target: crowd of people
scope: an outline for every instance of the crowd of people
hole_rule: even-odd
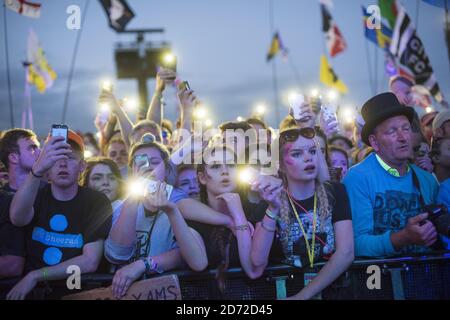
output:
[[[110,91],[102,90],[98,103],[107,103],[111,111],[107,122],[97,116],[95,123],[99,134],[77,132],[71,128],[66,137],[49,135],[40,139],[32,130],[17,128],[3,131],[0,140],[1,181],[0,202],[0,279],[21,278],[7,294],[6,299],[25,299],[38,283],[67,278],[67,267],[77,265],[83,273],[113,273],[112,292],[117,299],[123,297],[132,284],[141,278],[181,269],[199,272],[208,269],[216,269],[216,286],[221,293],[226,291],[226,270],[240,267],[251,280],[261,277],[268,266],[285,264],[300,268],[309,267],[320,261],[325,263],[316,276],[299,292],[289,299],[313,299],[348,269],[356,257],[387,257],[449,249],[448,237],[450,197],[450,110],[427,113],[419,117],[412,98],[412,82],[402,77],[392,78],[389,91],[371,98],[361,108],[362,120],[344,124],[324,118],[318,99],[306,96],[300,107],[300,118],[290,112],[280,124],[279,130],[271,129],[261,117],[223,123],[211,134],[198,129],[195,116],[198,100],[189,86],[178,83],[179,116],[174,124],[163,116],[165,88],[177,77],[173,70],[162,69],[157,73],[156,86],[146,117],[132,122],[119,99]]]

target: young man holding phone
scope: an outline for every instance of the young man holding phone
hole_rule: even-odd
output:
[[[82,273],[96,272],[103,253],[103,241],[107,236],[111,223],[111,205],[106,196],[99,192],[80,187],[78,183],[79,174],[84,170],[84,146],[83,139],[73,131],[68,131],[66,143],[64,136],[53,136],[49,137],[25,181],[13,198],[10,209],[10,217],[13,224],[18,227],[26,227],[26,249],[27,259],[25,265],[26,276],[8,293],[7,299],[24,299],[31,290],[41,281],[64,279],[68,276],[66,271],[69,266],[78,266]],[[39,189],[40,180],[45,176],[52,182],[43,188]]]

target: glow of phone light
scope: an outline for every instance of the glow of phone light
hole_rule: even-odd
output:
[[[255,179],[255,175],[253,171],[248,168],[241,170],[240,174],[239,175],[239,179],[242,183],[246,183],[249,184]]]
[[[311,95],[313,98],[317,98],[319,95],[319,90],[315,88],[311,90]]]
[[[425,113],[430,113],[434,110],[433,109],[432,107],[426,107],[425,111],[427,112]]]
[[[338,97],[338,93],[336,91],[332,90],[329,91],[327,96],[330,101],[335,101]]]
[[[256,107],[256,113],[259,115],[264,115],[266,111],[266,106],[263,104],[258,104]]]
[[[131,111],[136,110],[137,106],[137,102],[136,100],[132,98],[126,98],[128,97],[124,98],[124,106],[127,110]]]
[[[243,122],[244,120],[244,118],[240,116],[238,116],[237,119],[238,122]]]
[[[110,111],[110,108],[108,104],[107,103],[103,103],[101,104],[100,105],[100,109],[102,112],[106,112]]]
[[[198,119],[202,119],[205,118],[207,114],[207,110],[204,107],[200,106],[199,108],[198,106],[194,112],[194,116]]]
[[[85,159],[90,158],[94,155],[93,154],[90,150],[85,150],[84,153],[84,157]]]
[[[102,83],[102,89],[107,91],[111,91],[112,89],[112,82],[109,80],[103,80]]]
[[[145,184],[143,180],[141,179],[134,179],[136,180],[132,180],[127,183],[127,187],[128,195],[132,197],[140,197],[144,195],[145,191]]]
[[[164,62],[167,64],[172,64],[175,60],[175,55],[171,53],[166,53],[163,57]]]
[[[342,114],[343,117],[345,122],[348,123],[350,123],[354,121],[355,119],[355,115],[353,109],[350,107],[345,107],[347,108],[343,109]]]

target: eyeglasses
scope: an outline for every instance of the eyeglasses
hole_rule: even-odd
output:
[[[282,133],[281,133],[280,137],[281,143],[292,142],[296,141],[297,140],[299,136],[301,136],[308,139],[313,139],[316,135],[315,129],[307,127],[309,128],[296,128],[288,130]]]

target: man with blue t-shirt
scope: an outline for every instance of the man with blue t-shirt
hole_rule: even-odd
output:
[[[428,251],[437,241],[437,232],[432,223],[427,220],[428,214],[424,212],[423,207],[435,203],[439,188],[436,179],[430,174],[408,162],[412,155],[411,132],[411,123],[415,114],[412,108],[401,105],[395,95],[391,93],[384,93],[374,97],[364,104],[362,111],[365,124],[362,130],[362,140],[376,151],[359,164],[351,168],[344,180],[352,210],[355,239],[355,250],[356,256],[376,257],[383,257],[409,253]]]

